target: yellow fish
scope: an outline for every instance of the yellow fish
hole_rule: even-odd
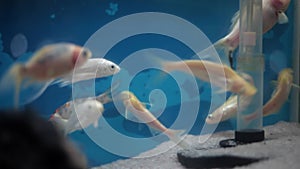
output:
[[[213,84],[225,90],[225,91],[229,91],[237,94],[241,94],[245,96],[253,96],[257,91],[257,89],[251,84],[229,67],[225,65],[215,63],[210,61],[194,60],[188,60],[184,61],[174,61],[176,62],[168,61],[161,61],[162,69],[167,72],[180,71],[187,73],[191,73],[195,76],[201,80],[212,83]],[[224,87],[224,85],[226,81],[226,85]],[[208,69],[209,67],[209,73],[208,71],[207,67]]]
[[[275,113],[278,112],[283,105],[288,99],[289,94],[292,86],[294,86],[298,88],[300,87],[294,84],[293,83],[293,73],[292,69],[288,68],[284,69],[279,73],[279,74],[277,82],[278,84],[271,98],[263,107],[263,116],[267,116]],[[258,116],[258,112],[255,112],[245,117],[245,120],[250,121]]]
[[[180,146],[185,149],[189,148],[190,146],[188,143],[183,140],[181,142],[180,136],[185,132],[182,130],[174,130],[166,128],[164,125],[159,122],[156,118],[138,99],[134,94],[129,91],[124,91],[120,93],[118,97],[122,100],[124,105],[126,109],[125,118],[128,111],[130,112],[136,117],[144,123],[145,123],[151,128],[164,133],[168,138]]]
[[[292,86],[299,88],[300,87],[294,84],[293,83],[293,74],[292,76],[293,71],[291,69],[287,68],[288,69],[283,69],[279,74],[277,82],[278,84],[271,98],[263,107],[263,116],[267,116],[275,113],[279,111],[288,98],[290,91]],[[237,95],[230,97],[225,103],[206,118],[206,122],[209,124],[214,124],[221,121],[224,121],[230,118],[235,116],[237,112]],[[246,108],[247,105],[248,107],[251,98],[242,96],[240,96],[242,108]],[[255,112],[246,116],[244,119],[248,122],[258,117],[258,112]]]

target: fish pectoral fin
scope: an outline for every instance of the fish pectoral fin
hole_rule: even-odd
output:
[[[300,93],[300,86],[296,84],[292,83],[292,87],[297,88],[295,89],[299,90]]]
[[[289,21],[287,16],[284,12],[280,11],[278,13],[278,23],[280,24],[284,24],[289,22],[287,21]]]
[[[153,107],[151,106],[154,106],[150,103],[141,102],[143,103],[141,104],[148,109],[147,106]]]
[[[98,123],[98,119],[94,122],[93,126],[94,124],[94,128],[98,128],[99,124]]]
[[[129,120],[128,119],[128,110],[126,108],[125,112],[125,116],[124,114],[125,119]]]
[[[273,80],[272,82],[271,80],[271,84],[276,87],[277,85],[278,87],[278,81]]]

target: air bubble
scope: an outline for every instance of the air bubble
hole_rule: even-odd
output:
[[[13,38],[10,45],[11,52],[13,57],[16,58],[17,58],[26,52],[28,47],[28,44],[26,36],[20,33],[18,34],[16,34]]]

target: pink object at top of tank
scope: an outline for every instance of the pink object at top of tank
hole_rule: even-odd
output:
[[[273,7],[277,10],[285,11],[287,8],[290,2],[290,0],[271,0],[271,3]]]

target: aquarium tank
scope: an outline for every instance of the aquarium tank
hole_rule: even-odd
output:
[[[121,159],[132,158],[170,139],[177,143],[184,137],[173,137],[177,134],[183,136],[187,134],[196,135],[210,134],[226,130],[237,130],[237,99],[240,106],[247,108],[248,104],[241,96],[248,96],[253,94],[256,83],[248,76],[238,71],[244,65],[239,63],[238,38],[234,39],[227,38],[239,25],[237,12],[240,8],[238,0],[211,0],[207,1],[185,0],[42,0],[12,0],[0,2],[0,74],[1,80],[0,109],[33,109],[43,118],[50,121],[57,118],[64,123],[70,119],[63,119],[63,113],[73,112],[73,117],[78,118],[81,127],[68,126],[64,133],[86,157],[89,167],[99,166]],[[252,65],[252,69],[262,64],[261,87],[258,91],[263,105],[275,96],[282,79],[278,78],[285,70],[289,69],[283,77],[292,76],[292,86],[299,86],[299,11],[296,0],[292,0],[278,14],[281,20],[262,28],[261,59],[258,65]],[[288,98],[278,107],[268,107],[275,110],[260,121],[263,126],[271,125],[280,121],[299,122],[299,94],[297,87],[291,87],[287,94]],[[221,111],[228,112],[220,115],[212,115],[228,100],[228,104]],[[72,60],[60,60],[60,57],[77,58],[77,63]],[[97,109],[98,114],[87,116],[93,108]],[[273,19],[263,17],[261,22],[266,23]],[[90,105],[85,105],[85,98],[90,98]],[[75,55],[77,48],[81,48],[79,56]],[[246,43],[256,43],[250,38]],[[79,59],[87,59],[81,65]],[[84,67],[85,62],[94,65]],[[264,4],[272,0],[262,0]],[[88,117],[86,121],[79,119]],[[251,112],[256,112],[252,106]],[[250,120],[251,123],[252,116],[247,116]],[[59,44],[53,48],[52,44]],[[75,66],[70,69],[69,64]]]

